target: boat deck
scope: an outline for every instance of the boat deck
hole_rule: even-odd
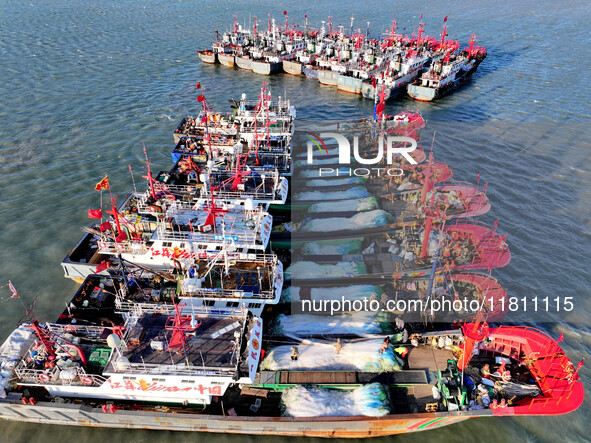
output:
[[[187,361],[193,366],[209,368],[231,368],[236,367],[236,357],[233,352],[234,332],[241,332],[242,324],[237,317],[224,318],[206,317],[196,317],[202,323],[193,330],[189,324],[190,320],[182,316],[182,328],[186,330],[185,352],[182,345],[170,349],[166,347],[171,340],[173,333],[173,327],[171,323],[174,317],[157,315],[157,316],[148,315],[143,317],[128,335],[128,347],[124,354],[132,364],[137,363],[163,365],[185,365]],[[152,340],[164,342],[164,350],[153,349],[151,345]]]

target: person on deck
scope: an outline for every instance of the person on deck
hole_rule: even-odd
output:
[[[299,356],[299,351],[297,347],[298,346],[292,346],[291,349],[292,353],[291,356],[291,360],[293,361],[297,361]]]
[[[338,355],[342,349],[342,345],[341,340],[342,339],[338,338],[336,343],[335,346],[335,353]]]
[[[380,356],[381,355],[385,352],[386,352],[389,346],[389,337],[385,337],[383,341],[379,351]]]

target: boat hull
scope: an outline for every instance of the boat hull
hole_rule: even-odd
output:
[[[216,63],[216,53],[215,53],[211,51],[198,51],[198,55],[201,60],[205,63],[213,64]]]
[[[337,85],[338,78],[341,74],[337,72],[329,70],[318,70],[318,81],[322,84],[326,85],[335,86]]]
[[[374,88],[372,84],[366,81],[367,82],[363,82],[361,89],[361,93],[363,97],[368,99],[375,100],[376,95],[381,91],[381,87]],[[405,84],[397,87],[385,87],[384,90],[385,98],[384,96],[385,101],[391,100],[402,94],[405,90]]]
[[[265,75],[269,75],[281,72],[283,63],[281,62],[275,63],[256,61],[252,61],[252,71],[258,74]]]
[[[235,59],[234,55],[220,54],[218,54],[218,61],[223,65],[229,67],[233,67],[235,64]]]
[[[252,59],[244,57],[240,57],[236,56],[235,59],[235,63],[238,68],[248,70],[252,70]]]
[[[302,72],[306,77],[307,78],[314,79],[318,79],[318,69],[316,69],[311,66],[303,66],[302,68]]]
[[[345,92],[357,94],[361,94],[363,80],[361,79],[348,76],[344,75],[339,75],[337,79],[337,86],[338,90]]]
[[[478,66],[477,62],[473,67],[464,73],[442,87],[438,88],[430,88],[421,86],[417,84],[408,84],[407,91],[408,95],[415,100],[427,102],[435,100],[445,96],[449,94],[470,80],[473,74],[476,70]]]
[[[292,75],[302,75],[302,64],[299,62],[284,60],[282,65],[284,72],[285,72]]]
[[[179,409],[178,413],[134,410],[117,410],[113,413],[104,413],[101,408],[94,408],[81,405],[40,402],[33,406],[20,404],[20,402],[3,400],[0,403],[0,418],[34,423],[72,425],[111,428],[143,429],[210,432],[239,434],[350,438],[377,437],[432,429],[462,421],[472,417],[493,415],[490,410],[437,413],[404,414],[381,417],[327,417],[315,418],[219,416],[187,413]]]

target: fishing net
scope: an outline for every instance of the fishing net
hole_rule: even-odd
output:
[[[311,300],[329,300],[333,299],[354,300],[368,299],[369,301],[373,296],[379,301],[383,293],[382,287],[371,285],[351,285],[353,286],[339,287],[327,287],[311,288]],[[300,296],[300,288],[295,286],[284,289],[282,293],[282,302],[297,302],[301,301]]]
[[[346,239],[342,240],[330,240],[315,242],[305,242],[300,249],[301,254],[316,255],[339,255],[360,253],[362,249],[362,239]]]
[[[392,215],[382,210],[372,210],[374,211],[362,212],[357,214],[349,218],[340,217],[313,219],[304,221],[300,228],[300,232],[329,232],[345,230],[361,230],[386,225],[392,223],[393,219]]]
[[[356,342],[350,342],[342,341],[341,348],[337,354],[336,340],[332,343],[322,343],[312,341],[308,344],[298,344],[299,357],[296,361],[291,360],[292,351],[290,345],[285,345],[274,347],[266,355],[261,365],[261,370],[343,370],[379,373],[389,371],[395,371],[403,369],[390,348],[380,355],[379,350],[382,344],[382,339],[373,339]]]
[[[279,314],[273,322],[272,331],[272,335],[283,335],[291,337],[301,337],[331,335],[349,335],[363,337],[368,335],[389,334],[393,332],[392,325],[387,317],[387,313],[381,312],[362,312],[345,313],[329,316],[309,314],[300,314],[292,316],[291,315]]]
[[[353,199],[346,201],[332,201],[317,203],[310,206],[308,210],[309,213],[345,212],[347,211],[356,212],[365,212],[378,209],[378,203],[375,197]]]
[[[286,280],[293,279],[309,279],[327,277],[351,277],[366,274],[366,267],[364,263],[360,262],[341,262],[334,264],[320,264],[309,261],[302,261],[292,264],[285,270],[284,275]]]
[[[371,196],[370,192],[364,187],[358,186],[346,190],[324,191],[309,191],[296,193],[293,198],[293,202],[304,201],[318,201],[318,202],[326,200],[349,200],[353,198],[363,198]]]
[[[371,383],[360,388],[344,391],[313,387],[298,386],[284,391],[281,396],[282,410],[284,416],[301,417],[344,416],[370,416],[377,417],[388,415],[392,409],[391,401],[387,390],[380,383]]]
[[[366,183],[367,179],[366,177],[341,177],[339,178],[324,179],[320,178],[308,180],[306,183],[308,187],[312,187],[316,188],[329,186],[338,186],[350,184],[361,184]]]

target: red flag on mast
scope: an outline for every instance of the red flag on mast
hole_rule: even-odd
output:
[[[202,88],[201,87],[201,83],[199,82],[197,82],[196,87],[198,89]]]
[[[100,191],[111,188],[110,187],[107,174],[101,181],[97,183],[94,189],[98,191]]]
[[[88,218],[97,219],[101,219],[102,217],[102,210],[100,209],[89,209],[88,212]]]
[[[445,24],[446,20],[447,22],[448,16],[445,16],[443,21]]]
[[[95,273],[99,273],[106,269],[107,269],[110,267],[110,263],[109,262],[105,260],[98,265],[95,270]]]
[[[11,290],[12,294],[9,298],[9,299],[18,298],[20,297],[16,290],[10,281],[9,282],[9,289]]]
[[[201,103],[201,101],[202,103],[205,99],[204,95],[200,95],[197,97],[197,101]]]

